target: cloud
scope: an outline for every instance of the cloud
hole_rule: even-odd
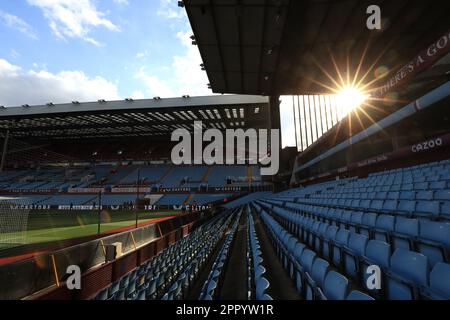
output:
[[[43,12],[45,17],[48,21],[51,29],[56,36],[62,39],[71,38],[79,38],[98,46],[103,45],[90,35],[92,29],[98,27],[103,27],[111,31],[120,31],[120,28],[104,17],[104,13],[97,10],[92,0],[26,0],[29,4],[40,8]]]
[[[129,1],[127,0],[113,0],[114,3],[122,5],[128,5],[129,3]]]
[[[8,76],[15,77],[21,69],[20,67],[10,64],[9,62],[3,59],[0,59],[0,77],[2,78]]]
[[[33,29],[30,25],[20,18],[16,16],[0,10],[0,22],[10,28],[15,29],[33,39],[38,39],[37,35]]]
[[[201,70],[200,66],[202,60],[197,47],[191,45],[190,35],[191,31],[177,33],[177,37],[182,44],[184,50],[183,54],[175,55],[172,59],[170,68],[172,76],[168,79],[163,79],[153,74],[145,67],[141,67],[135,75],[135,77],[143,82],[150,96],[156,96],[167,97],[187,95],[194,96],[212,95],[211,90],[207,88],[208,80],[206,72]]]
[[[145,99],[145,95],[142,91],[138,90],[136,91],[135,91],[131,94],[131,98],[134,99],[138,100],[139,99]]]
[[[118,100],[119,96],[117,86],[113,83],[101,77],[90,77],[81,71],[62,71],[58,73],[53,73],[43,70],[23,70],[21,67],[14,65],[3,59],[0,59],[0,105],[11,106],[15,106],[25,104],[44,104],[48,102],[61,103],[66,103],[73,100],[82,101],[94,101],[99,99],[114,100]]]
[[[173,84],[167,82],[161,79],[156,76],[152,75],[148,72],[146,67],[141,67],[135,75],[135,79],[141,80],[146,88],[146,92],[151,96],[170,97],[175,96],[175,92],[172,90]]]
[[[206,72],[201,70],[200,64],[202,64],[202,60],[197,46],[192,46],[190,37],[193,31],[188,31],[186,32],[178,32],[177,37],[181,42],[185,50],[184,55],[178,55],[173,58],[172,68],[173,68],[178,85],[178,91],[180,94],[201,95],[209,95],[213,92],[206,87],[209,82]]]
[[[142,52],[138,52],[136,55],[136,58],[141,59],[146,58],[149,54],[148,50],[146,50]]]
[[[171,19],[180,19],[185,18],[186,14],[184,9],[178,7],[177,2],[178,1],[166,0],[160,0],[160,4],[158,9],[157,11],[157,15],[160,16]]]

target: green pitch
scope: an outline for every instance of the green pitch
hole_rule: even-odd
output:
[[[97,234],[98,228],[98,212],[76,212],[72,211],[56,212],[37,211],[29,214],[28,225],[24,244],[40,243],[78,238]],[[100,216],[101,224],[100,233],[119,231],[123,228],[135,225],[136,213],[131,211],[122,212],[118,211],[103,211]],[[158,212],[138,212],[138,222],[139,224],[153,221],[165,217],[177,215],[179,213],[172,211],[160,211]],[[8,236],[14,236],[12,233]]]

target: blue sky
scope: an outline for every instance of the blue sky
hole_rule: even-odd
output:
[[[138,99],[143,98],[180,96],[186,94],[193,96],[212,94],[207,88],[208,79],[205,72],[200,70],[201,59],[197,47],[192,46],[189,38],[192,34],[187,17],[183,8],[178,8],[176,0],[0,0],[0,105],[11,106],[26,104],[43,104],[48,102],[61,103],[75,100],[82,101],[123,99],[127,97]],[[282,122],[293,129],[289,121],[292,116],[282,114]],[[286,139],[294,135],[283,132],[286,137],[283,144],[289,144]]]
[[[138,98],[187,94],[193,95],[208,94],[206,75],[200,69],[201,60],[196,48],[191,45],[189,37],[192,33],[183,9],[177,6],[177,1],[158,0],[0,0],[0,7],[0,69],[4,71],[14,70],[18,73],[14,82],[27,82],[39,79],[55,87],[36,95],[14,96],[15,88],[0,90],[0,103],[8,106],[26,103],[30,104],[43,103],[47,101],[61,102],[73,99],[84,100],[133,97]],[[86,81],[98,89],[97,95],[83,85],[78,88],[88,92],[79,92],[68,90],[66,82],[71,82],[75,85],[80,81]],[[58,88],[59,84],[67,96],[50,92]],[[182,72],[196,72],[186,77]]]

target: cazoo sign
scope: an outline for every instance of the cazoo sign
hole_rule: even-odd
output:
[[[443,144],[443,142],[442,138],[437,138],[428,141],[417,144],[412,146],[411,149],[413,153],[425,152],[429,150],[433,149],[437,147],[441,147]]]

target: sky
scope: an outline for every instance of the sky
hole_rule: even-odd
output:
[[[11,106],[44,104],[48,102],[59,103],[74,101],[116,100],[128,98],[139,99],[159,97],[200,96],[213,94],[206,86],[209,82],[205,72],[199,67],[202,62],[197,47],[192,45],[189,37],[193,34],[184,9],[178,7],[176,0],[0,0],[0,105]],[[282,107],[283,146],[295,145],[294,127],[291,107]]]

